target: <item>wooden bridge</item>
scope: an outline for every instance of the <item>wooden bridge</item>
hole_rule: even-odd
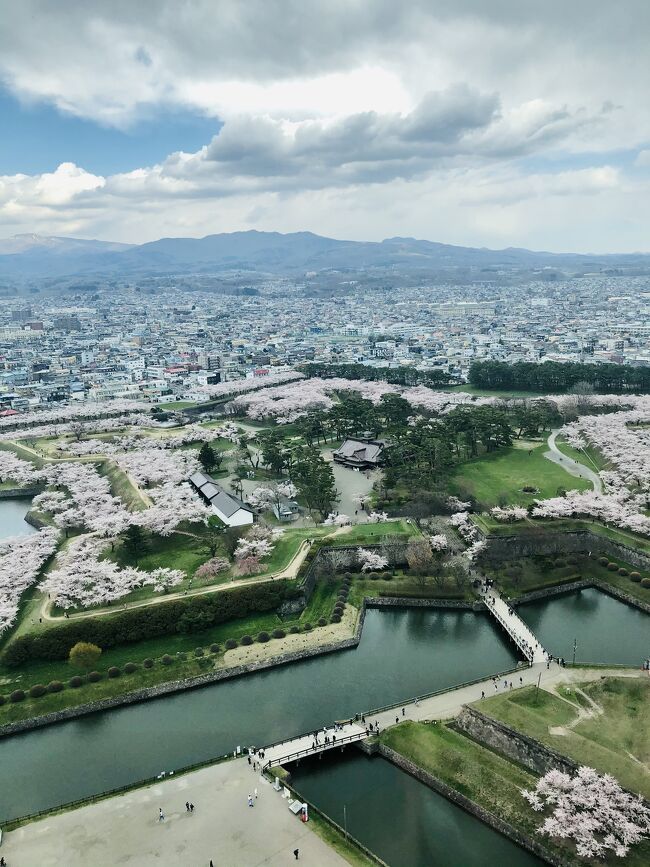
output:
[[[252,754],[252,758],[260,762],[263,770],[273,766],[291,762],[350,744],[365,739],[369,734],[366,726],[354,721],[350,721],[339,725],[304,734],[292,739],[272,744]]]
[[[483,600],[491,614],[508,634],[531,665],[546,661],[547,655],[545,650],[530,629],[519,616],[503,599],[497,590],[492,588],[483,593]]]

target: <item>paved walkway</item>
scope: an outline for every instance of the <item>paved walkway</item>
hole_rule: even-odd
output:
[[[544,457],[560,465],[566,472],[575,477],[587,478],[593,484],[595,493],[603,493],[603,484],[599,474],[592,469],[581,463],[563,454],[556,445],[556,438],[560,431],[558,430],[553,430],[548,438],[548,445],[550,451],[545,453]]]
[[[258,759],[264,767],[270,767],[327,751],[363,739],[367,736],[366,727],[354,722],[349,722],[336,728],[332,725],[327,728],[322,728],[318,732],[306,734],[293,739],[275,744],[263,749],[264,755],[263,759]]]
[[[546,661],[546,652],[530,629],[514,610],[510,608],[501,596],[498,590],[492,588],[486,592],[482,591],[482,598],[491,614],[508,634],[519,648],[529,663],[538,663]]]
[[[378,713],[365,716],[366,724],[378,724],[381,731],[404,720],[423,721],[450,719],[459,714],[464,705],[481,701],[482,695],[486,697],[508,691],[524,686],[536,685],[539,679],[541,687],[550,692],[554,691],[559,684],[594,681],[606,676],[647,678],[648,674],[640,669],[564,668],[555,663],[536,663],[531,667],[523,668],[496,680],[488,678],[481,682],[419,700],[415,699],[401,706],[396,706]]]
[[[245,758],[209,767],[71,811],[33,822],[5,835],[0,850],[9,867],[110,867],[208,867],[211,858],[216,867],[284,867],[295,862],[292,850],[300,848],[300,863],[321,867],[344,867],[349,863],[331,849],[305,824],[289,810],[287,801],[247,765]],[[258,792],[254,808],[248,807],[248,794],[254,795],[256,787]],[[194,813],[186,812],[185,801],[195,803]],[[166,820],[158,822],[158,809],[163,808]]]

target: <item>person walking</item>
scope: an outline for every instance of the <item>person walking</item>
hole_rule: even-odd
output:
[[[189,807],[190,813],[193,813],[194,811],[194,804],[192,803],[190,803]]]
[[[485,692],[483,691],[481,691],[481,699],[484,699],[485,697]]]
[[[160,809],[159,807],[159,814],[158,821],[160,822],[164,821],[165,817],[161,807]]]
[[[299,858],[299,850],[297,847],[293,852],[294,855],[296,860],[300,859]]]
[[[186,810],[188,813],[190,810],[190,805],[188,801],[185,802]]]
[[[253,807],[254,805],[253,799],[251,794],[249,792],[248,797],[248,805],[249,807]]]
[[[396,724],[400,723],[399,722],[399,716],[396,716]]]
[[[405,715],[405,709],[403,706],[401,711],[403,718]]]

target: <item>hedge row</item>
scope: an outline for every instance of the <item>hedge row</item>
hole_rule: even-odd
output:
[[[7,666],[18,666],[27,661],[42,660],[50,661],[67,659],[71,647],[79,641],[90,641],[105,650],[113,647],[176,633],[188,633],[199,632],[232,619],[242,618],[254,613],[261,613],[276,610],[284,600],[297,595],[296,588],[285,581],[273,581],[234,589],[224,592],[176,600],[126,611],[100,618],[88,618],[70,622],[37,634],[29,634],[16,638],[5,651],[3,660]]]

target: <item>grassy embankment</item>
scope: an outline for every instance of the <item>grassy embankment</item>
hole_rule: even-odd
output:
[[[548,448],[545,443],[528,449],[512,447],[487,454],[463,464],[455,471],[449,482],[450,493],[460,497],[470,495],[475,498],[482,510],[498,505],[514,505],[527,506],[535,501],[556,496],[559,489],[591,490],[593,485],[587,480],[571,476],[560,466],[543,457]],[[523,491],[524,486],[534,488],[538,493],[527,493]]]
[[[521,795],[521,788],[534,788],[537,776],[442,724],[434,725],[406,722],[385,731],[379,738],[383,743],[424,769],[474,802],[529,836],[535,837],[550,851],[565,858],[570,865],[591,863],[577,858],[572,845],[562,841],[538,836],[536,830],[541,823],[540,815],[536,814]],[[626,867],[645,867],[650,861],[650,840],[633,848],[625,861]],[[621,863],[619,859],[609,858],[598,863],[609,865]]]
[[[583,764],[614,776],[623,786],[650,799],[650,728],[647,724],[650,714],[650,680],[615,678],[606,678],[595,682],[559,687],[557,695],[531,687],[492,697],[475,705],[479,710]]]
[[[145,687],[154,686],[164,682],[193,677],[224,666],[224,644],[227,639],[239,640],[246,635],[255,636],[264,631],[271,633],[276,627],[288,631],[293,625],[302,631],[306,624],[316,625],[321,617],[329,620],[340,585],[340,580],[333,582],[319,582],[307,606],[300,616],[282,620],[275,612],[257,614],[220,624],[199,633],[185,634],[179,633],[104,650],[95,668],[103,675],[98,683],[87,683],[77,688],[68,687],[68,681],[74,674],[84,674],[66,661],[36,662],[11,669],[0,661],[0,693],[8,696],[15,689],[27,690],[36,683],[47,684],[53,680],[60,680],[66,685],[63,691],[25,700],[17,703],[8,702],[0,706],[0,724],[16,721],[96,700],[118,696]],[[121,668],[128,662],[134,662],[139,668],[132,674],[123,673],[118,678],[108,679],[106,672],[110,666]],[[154,659],[154,666],[147,670],[141,665],[146,658]],[[170,665],[164,665],[160,660],[166,653],[174,658]],[[205,651],[202,657],[193,656],[197,646]],[[210,649],[211,644],[219,644],[219,650],[214,654]],[[178,654],[187,654],[186,659]]]
[[[593,579],[620,590],[638,600],[650,604],[650,589],[630,579],[629,575],[622,575],[600,564],[597,559],[586,556],[559,554],[555,557],[549,558],[541,556],[528,557],[501,563],[497,566],[486,566],[485,571],[489,576],[495,578],[500,589],[513,598],[533,591],[585,579]],[[617,558],[615,562],[628,572],[636,571],[635,567]]]

